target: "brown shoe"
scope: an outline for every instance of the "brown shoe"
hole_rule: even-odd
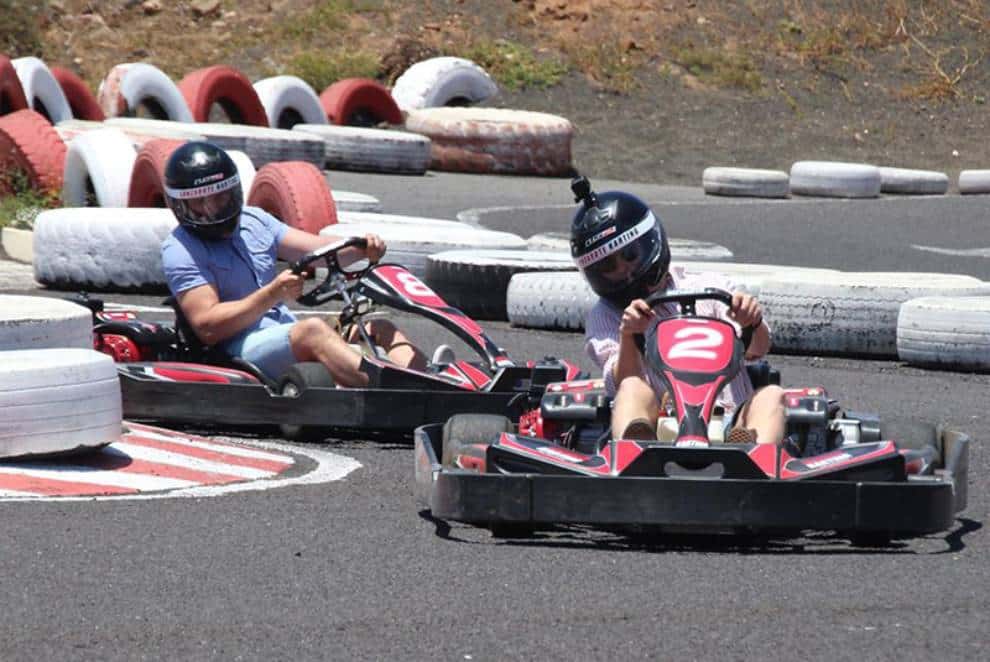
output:
[[[754,429],[738,427],[734,427],[730,429],[725,441],[727,443],[738,443],[753,444],[757,443],[757,433]]]
[[[621,439],[657,441],[656,427],[648,420],[644,418],[638,418],[629,423],[623,432]]]

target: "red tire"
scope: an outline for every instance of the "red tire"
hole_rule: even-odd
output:
[[[29,108],[28,102],[18,76],[9,58],[0,54],[0,115],[4,115]]]
[[[257,94],[248,78],[238,70],[225,65],[215,65],[190,72],[179,82],[178,86],[196,122],[209,122],[210,110],[214,103],[220,104],[232,123],[268,127],[268,120],[266,112]]]
[[[248,205],[260,207],[291,227],[315,234],[325,227],[337,223],[337,213],[330,189],[322,172],[311,163],[299,161],[271,162],[258,170],[248,197]]]
[[[127,207],[166,207],[163,189],[163,182],[165,166],[172,153],[179,147],[183,145],[184,141],[164,139],[154,139],[144,144],[140,149],[135,160],[131,178]]]
[[[330,122],[337,125],[372,126],[382,122],[393,124],[403,124],[402,113],[387,88],[373,80],[361,78],[350,78],[341,80],[327,87],[320,95],[321,104]]]
[[[63,91],[70,106],[74,119],[101,121],[105,120],[105,115],[98,103],[95,96],[83,80],[71,71],[62,67],[54,66],[49,69]]]
[[[0,118],[0,194],[13,192],[13,184],[8,175],[19,170],[26,174],[31,185],[42,192],[58,196],[61,192],[66,154],[66,145],[47,119],[41,114],[29,109],[23,109]]]

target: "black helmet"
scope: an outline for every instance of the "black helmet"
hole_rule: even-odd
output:
[[[236,165],[225,151],[212,143],[193,141],[185,144],[174,151],[166,164],[164,178],[164,192],[165,200],[180,224],[205,239],[215,240],[230,236],[237,224],[243,204],[243,193]]]
[[[659,220],[645,203],[637,197],[624,192],[612,191],[596,194],[585,177],[578,177],[572,183],[571,187],[581,205],[573,217],[570,243],[572,256],[594,292],[620,308],[624,308],[634,299],[646,297],[650,291],[667,273],[670,263],[670,251],[666,233]]]

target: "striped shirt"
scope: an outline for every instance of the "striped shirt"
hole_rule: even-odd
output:
[[[585,322],[586,334],[586,351],[594,363],[602,369],[608,396],[614,396],[616,389],[614,370],[619,354],[620,325],[623,311],[604,299],[600,299],[589,313]],[[718,274],[710,273],[686,273],[683,265],[671,267],[671,290],[698,291],[711,287],[733,292],[738,289],[734,283]],[[753,388],[745,370],[741,370],[716,399],[716,403],[729,412],[734,411],[737,406],[745,402],[753,393]],[[698,315],[724,319],[738,328],[734,321],[728,318],[728,308],[724,304],[711,300],[697,302],[696,310]],[[676,303],[668,303],[654,309],[658,317],[664,319],[677,315],[680,309]],[[655,392],[660,393],[665,389],[662,378],[653,370],[648,367],[646,377]]]

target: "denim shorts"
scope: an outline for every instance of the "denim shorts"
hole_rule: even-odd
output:
[[[286,323],[267,327],[252,332],[246,336],[231,342],[225,347],[228,354],[239,357],[255,365],[271,379],[276,380],[286,373],[291,366],[298,362],[293,353],[290,345],[289,334],[293,324]]]

